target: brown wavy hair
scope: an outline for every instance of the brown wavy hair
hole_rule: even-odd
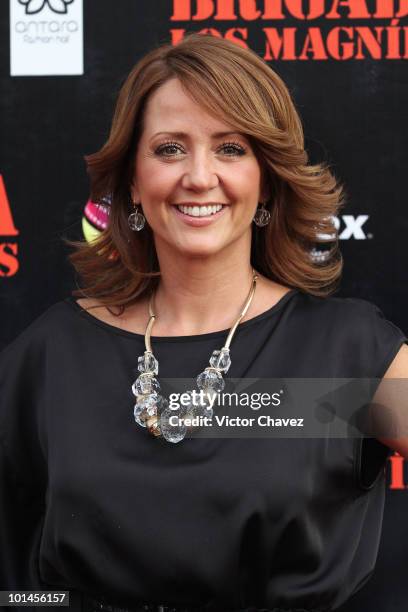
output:
[[[266,205],[271,214],[271,222],[264,228],[252,226],[251,265],[270,280],[325,298],[337,289],[343,265],[338,239],[332,218],[344,203],[344,191],[325,162],[313,165],[308,162],[301,121],[287,88],[279,76],[254,52],[229,41],[204,34],[191,33],[175,46],[164,44],[150,51],[135,65],[120,90],[108,139],[99,151],[85,157],[91,184],[91,199],[97,202],[109,193],[111,198],[109,226],[93,242],[65,241],[76,249],[68,256],[83,283],[72,295],[96,298],[105,307],[118,307],[122,314],[125,307],[142,299],[158,286],[160,272],[151,228],[146,224],[142,232],[133,232],[128,225],[128,215],[132,212],[130,191],[138,142],[143,128],[143,114],[148,97],[169,79],[178,78],[191,98],[210,114],[223,119],[248,138],[260,165],[263,189],[270,197]],[[327,243],[322,259],[312,257],[311,251],[319,243]]]

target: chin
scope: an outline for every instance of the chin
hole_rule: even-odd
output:
[[[184,256],[194,258],[201,258],[210,257],[215,255],[223,250],[226,245],[220,244],[206,244],[196,242],[192,244],[174,245],[174,248],[178,250]]]

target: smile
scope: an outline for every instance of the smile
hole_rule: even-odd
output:
[[[187,215],[195,217],[203,217],[215,214],[223,208],[222,203],[217,205],[205,206],[177,206],[178,210]]]
[[[220,203],[216,204],[203,205],[203,206],[191,204],[181,205],[172,205],[171,208],[175,215],[186,224],[192,227],[202,227],[216,222],[221,217],[224,215],[229,206]]]

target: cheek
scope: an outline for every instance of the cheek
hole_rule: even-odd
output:
[[[142,198],[148,206],[149,202],[155,203],[159,200],[163,200],[168,199],[178,179],[174,167],[164,165],[158,168],[154,160],[147,159],[142,161],[137,167],[138,184]]]
[[[241,165],[234,174],[233,180],[237,190],[243,195],[250,197],[255,201],[257,200],[258,193],[260,185],[260,170],[256,163],[252,163],[245,165]]]

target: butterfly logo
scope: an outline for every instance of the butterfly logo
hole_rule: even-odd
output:
[[[45,6],[47,6],[54,12],[60,14],[66,14],[68,9],[68,5],[72,4],[73,0],[18,0],[19,3],[25,6],[25,13],[30,15],[38,13],[42,11]]]

